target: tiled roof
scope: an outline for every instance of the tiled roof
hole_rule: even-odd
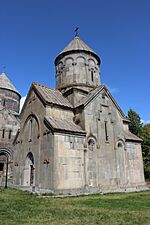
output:
[[[86,43],[82,41],[79,37],[80,36],[75,36],[73,40],[66,46],[62,52],[59,53],[62,54],[62,53],[74,50],[82,50],[94,53],[95,54],[96,54],[89,46],[85,44]]]
[[[100,64],[100,59],[98,55],[86,44],[85,43],[85,42],[80,39],[79,36],[75,36],[73,40],[63,49],[63,52],[62,50],[56,58],[55,61],[56,64],[57,59],[62,55],[69,52],[76,51],[85,51],[91,53],[96,57]]]
[[[142,140],[142,139],[138,137],[129,131],[125,131],[125,139],[128,140],[137,141],[141,142]]]
[[[66,119],[57,119],[50,117],[46,116],[45,119],[54,130],[67,131],[75,133],[78,133],[85,134],[85,131],[83,130],[82,129],[79,125],[75,124],[73,121]]]
[[[15,87],[8,78],[4,72],[1,74],[0,75],[0,88],[8,89],[13,91],[19,94],[19,93]]]
[[[57,90],[49,88],[49,87],[33,82],[32,84],[45,101],[46,103],[50,103],[55,104],[61,106],[70,107],[68,108],[73,108],[73,107],[69,101],[64,97],[63,96],[61,92]]]

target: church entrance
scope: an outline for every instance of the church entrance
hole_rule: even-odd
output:
[[[0,163],[0,172],[3,172],[4,164],[5,163]]]
[[[0,149],[0,186],[4,186],[7,187],[7,183],[8,177],[10,182],[11,182],[12,176],[12,166],[10,160],[11,154],[10,156],[10,151],[6,149]]]
[[[30,152],[29,152],[26,158],[25,166],[24,171],[24,180],[23,185],[26,186],[35,186],[35,174],[34,159],[33,154]]]
[[[4,162],[1,162],[0,160],[0,185],[2,183],[4,172]]]

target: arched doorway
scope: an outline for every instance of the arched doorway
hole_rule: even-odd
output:
[[[33,155],[30,151],[27,155],[25,163],[24,174],[24,181],[23,185],[26,186],[35,186],[35,174],[34,159]]]
[[[0,186],[4,185],[7,189],[7,183],[8,177],[11,181],[12,175],[12,168],[10,158],[11,160],[11,154],[9,150],[4,148],[0,148]]]

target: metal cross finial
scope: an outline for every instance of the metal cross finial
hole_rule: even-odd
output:
[[[3,68],[2,72],[5,73],[6,71],[6,66],[3,66]]]
[[[77,34],[74,36],[78,36],[79,27],[76,27],[74,32]]]

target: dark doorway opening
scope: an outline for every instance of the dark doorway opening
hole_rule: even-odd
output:
[[[33,185],[34,177],[34,169],[33,165],[30,165],[30,185]]]
[[[0,163],[0,172],[2,172],[4,167],[4,163]]]

